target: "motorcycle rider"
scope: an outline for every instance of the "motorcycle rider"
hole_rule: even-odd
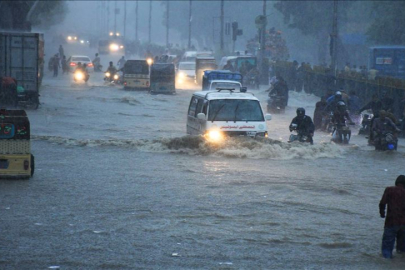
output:
[[[96,53],[95,56],[94,60],[92,62],[94,67],[94,71],[96,72],[100,72],[101,71],[101,67],[100,62],[101,61],[98,53]]]
[[[373,94],[372,96],[372,100],[360,109],[358,113],[360,114],[365,110],[371,109],[373,116],[371,120],[370,121],[370,127],[372,127],[375,119],[378,118],[379,113],[382,108],[382,103],[379,99],[377,94]],[[374,140],[373,138],[374,134],[372,128],[370,128],[369,141],[369,142],[371,145]]]
[[[282,104],[280,104],[284,107],[287,106],[288,102],[288,87],[286,82],[283,78],[282,76],[278,75],[276,77],[276,81],[272,90],[270,91],[269,95],[270,99],[272,96],[280,97],[282,101]]]
[[[341,138],[341,134],[338,133],[341,132],[341,128],[346,126],[346,121],[350,121],[349,122],[350,125],[354,125],[354,123],[351,118],[347,110],[346,105],[343,101],[339,101],[337,104],[336,109],[333,114],[332,118],[332,122],[335,128],[334,133],[334,135],[337,135],[339,139],[338,139],[340,143]],[[349,129],[347,132],[348,136],[348,140],[349,140],[351,136],[351,132]],[[336,136],[332,136],[334,141]]]
[[[343,101],[342,97],[342,93],[339,91],[337,91],[334,95],[330,97],[326,100],[327,104],[325,111],[329,113],[330,112],[334,112],[337,108],[337,106],[338,102]]]
[[[393,135],[396,140],[397,138],[397,133],[401,131],[387,115],[386,111],[382,110],[379,113],[379,117],[375,119],[373,123],[372,130],[374,134],[374,141],[375,145],[379,145],[383,135],[387,132],[393,132]]]
[[[108,79],[112,80],[113,76],[117,73],[117,70],[115,66],[114,66],[112,61],[110,61],[109,64],[109,66],[106,72],[105,73],[109,72],[110,74],[110,78]]]
[[[323,96],[320,101],[317,102],[315,106],[313,121],[314,121],[315,129],[321,129],[322,127],[322,117],[323,119],[325,109],[327,105],[325,96]]]
[[[311,144],[313,144],[313,138],[315,127],[310,116],[305,115],[305,109],[301,107],[297,108],[296,112],[297,116],[293,118],[293,119],[289,127],[290,133],[294,130],[296,130],[299,134],[303,134],[308,136]]]
[[[77,67],[76,67],[74,72],[79,71],[84,72],[83,69],[82,63],[80,62],[78,62]]]
[[[85,82],[86,82],[88,81],[90,76],[87,69],[87,65],[85,62],[82,67],[83,72],[85,76]]]
[[[118,69],[119,70],[121,70],[124,66],[126,62],[125,58],[123,55],[117,63]]]

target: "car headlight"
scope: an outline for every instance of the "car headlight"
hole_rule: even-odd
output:
[[[76,80],[81,80],[85,77],[84,76],[82,72],[76,72],[75,75],[74,74]]]
[[[215,142],[219,142],[223,140],[224,138],[224,136],[222,132],[218,130],[209,130],[205,135],[206,138],[210,141]]]
[[[110,48],[111,51],[118,51],[119,49],[119,45],[117,44],[110,44],[109,48]]]
[[[180,72],[178,75],[179,78],[182,79],[185,77],[185,73],[184,72]]]
[[[112,75],[108,72],[106,72],[105,75],[106,77],[110,77]]]
[[[115,74],[113,78],[115,79],[113,80],[118,80],[119,79],[119,75]]]

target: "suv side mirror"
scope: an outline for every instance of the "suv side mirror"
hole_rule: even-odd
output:
[[[241,87],[240,90],[240,92],[245,93],[247,92],[247,87]]]
[[[272,120],[272,115],[270,114],[266,114],[265,116],[265,120],[269,121]]]
[[[206,115],[203,113],[198,113],[197,115],[197,119],[202,120],[206,120]]]

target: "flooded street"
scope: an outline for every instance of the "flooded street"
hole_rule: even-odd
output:
[[[269,139],[261,140],[234,138],[220,145],[210,144],[197,137],[186,137],[186,114],[193,90],[178,90],[176,95],[151,95],[146,92],[124,91],[119,87],[102,85],[102,74],[93,74],[87,85],[74,85],[70,77],[46,78],[41,93],[41,108],[28,112],[31,121],[32,151],[36,158],[36,173],[30,181],[0,181],[0,243],[0,269],[45,269],[52,266],[64,269],[378,269],[404,269],[404,258],[400,255],[388,262],[381,257],[380,249],[384,220],[379,217],[378,204],[385,187],[393,185],[397,175],[403,174],[404,147],[401,139],[396,153],[378,153],[367,145],[367,140],[354,129],[350,146],[341,146],[330,143],[330,135],[318,132],[314,137],[315,145],[288,144],[288,127],[297,106],[304,106],[311,117],[318,97],[290,92],[290,102],[285,115],[274,115],[269,124]],[[265,107],[267,93],[262,89],[254,92]]]

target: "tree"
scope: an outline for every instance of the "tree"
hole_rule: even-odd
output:
[[[378,2],[373,2],[373,14],[374,19],[372,23],[368,29],[367,33],[369,40],[377,44],[382,45],[405,45],[405,2],[401,1],[380,1]]]
[[[67,9],[66,2],[61,0],[49,1],[38,1],[35,7],[35,11],[32,14],[28,23],[26,20],[29,12],[36,2],[34,1],[4,1],[0,2],[0,28],[14,30],[29,30],[30,26],[28,25],[37,26],[41,25],[44,28],[48,28],[53,25],[62,22]]]
[[[329,36],[332,30],[333,12],[333,1],[278,1],[273,6],[284,15],[284,23],[288,25],[290,28],[294,28],[300,30],[305,35],[311,36],[316,39],[318,46],[318,61],[322,63],[326,61],[326,57],[328,53]],[[339,24],[344,24],[346,20],[347,9],[352,3],[340,0],[338,10],[338,20]]]

